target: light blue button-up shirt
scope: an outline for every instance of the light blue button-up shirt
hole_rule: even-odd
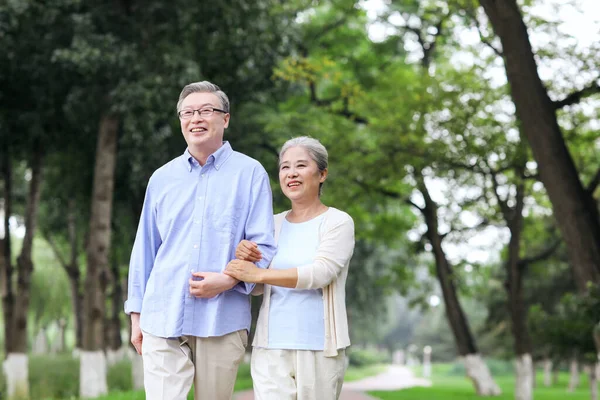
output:
[[[222,272],[229,261],[235,258],[235,248],[242,238],[256,242],[263,256],[257,266],[267,268],[276,250],[273,235],[272,195],[267,173],[259,162],[232,149],[227,141],[208,158],[203,167],[187,152],[154,172],[149,181],[129,267],[128,296],[125,306],[125,313],[141,312],[141,330],[156,336],[170,338],[190,335],[199,337],[220,336],[242,329],[249,329],[251,321],[250,304],[248,295],[255,285],[241,282],[232,289],[210,299],[195,298],[189,294],[189,280],[194,272]]]

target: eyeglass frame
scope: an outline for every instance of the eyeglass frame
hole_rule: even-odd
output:
[[[177,113],[179,118],[182,119],[192,119],[197,111],[200,116],[201,117],[207,117],[211,116],[216,112],[220,112],[224,114],[227,114],[228,112],[224,110],[213,107],[204,107],[206,108],[187,110],[182,110]],[[184,112],[188,112],[190,111],[193,113],[188,117],[183,117],[182,114]],[[206,115],[202,115],[202,111],[210,111],[210,114]]]

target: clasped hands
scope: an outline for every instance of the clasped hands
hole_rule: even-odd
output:
[[[261,275],[264,271],[258,267],[253,263],[262,260],[262,255],[256,243],[247,240],[243,240],[237,245],[235,256],[237,258],[229,262],[225,269],[224,273],[240,281],[251,283],[260,283]]]
[[[252,263],[258,261],[263,257],[258,248],[257,244],[246,240],[242,240],[236,249],[236,259],[231,261],[227,266],[224,273],[212,272],[196,272],[192,273],[192,277],[189,281],[189,288],[190,294],[198,298],[212,298],[223,292],[231,289],[240,281],[253,283],[258,281],[261,270]]]

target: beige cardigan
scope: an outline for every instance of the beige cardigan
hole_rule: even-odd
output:
[[[298,267],[298,281],[295,289],[315,289],[322,288],[323,295],[325,330],[325,340],[324,353],[326,357],[334,357],[338,355],[338,349],[344,349],[350,345],[345,300],[345,285],[347,277],[349,264],[354,248],[354,224],[352,219],[347,213],[331,207],[324,214],[319,230],[319,246],[313,263]],[[256,347],[268,347],[268,322],[271,288],[265,283],[264,288],[259,284],[251,294],[259,295],[264,291],[263,301],[259,313],[255,335],[252,345]],[[275,215],[275,241],[278,242],[279,234],[284,219],[289,211]]]

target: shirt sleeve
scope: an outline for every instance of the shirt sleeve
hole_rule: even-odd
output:
[[[141,312],[142,304],[147,282],[154,264],[157,252],[162,242],[157,225],[157,215],[154,203],[151,183],[151,179],[147,188],[142,211],[137,232],[132,251],[130,261],[128,279],[128,297],[125,303],[124,308],[127,314]]]
[[[353,254],[355,241],[354,236],[354,225],[352,217],[348,216],[341,221],[338,222],[324,233],[320,241],[315,258],[313,263],[304,265],[297,268],[298,278],[296,289],[312,289],[323,288],[327,286],[341,274],[343,270],[348,264]]]
[[[257,243],[259,249],[262,254],[262,259],[255,264],[260,268],[267,268],[276,252],[276,247],[274,239],[274,226],[272,200],[272,194],[268,174],[261,166],[260,171],[253,180],[249,213],[245,226],[244,239]],[[250,294],[254,288],[255,284],[251,283],[241,282],[233,288],[235,290],[245,294]]]

